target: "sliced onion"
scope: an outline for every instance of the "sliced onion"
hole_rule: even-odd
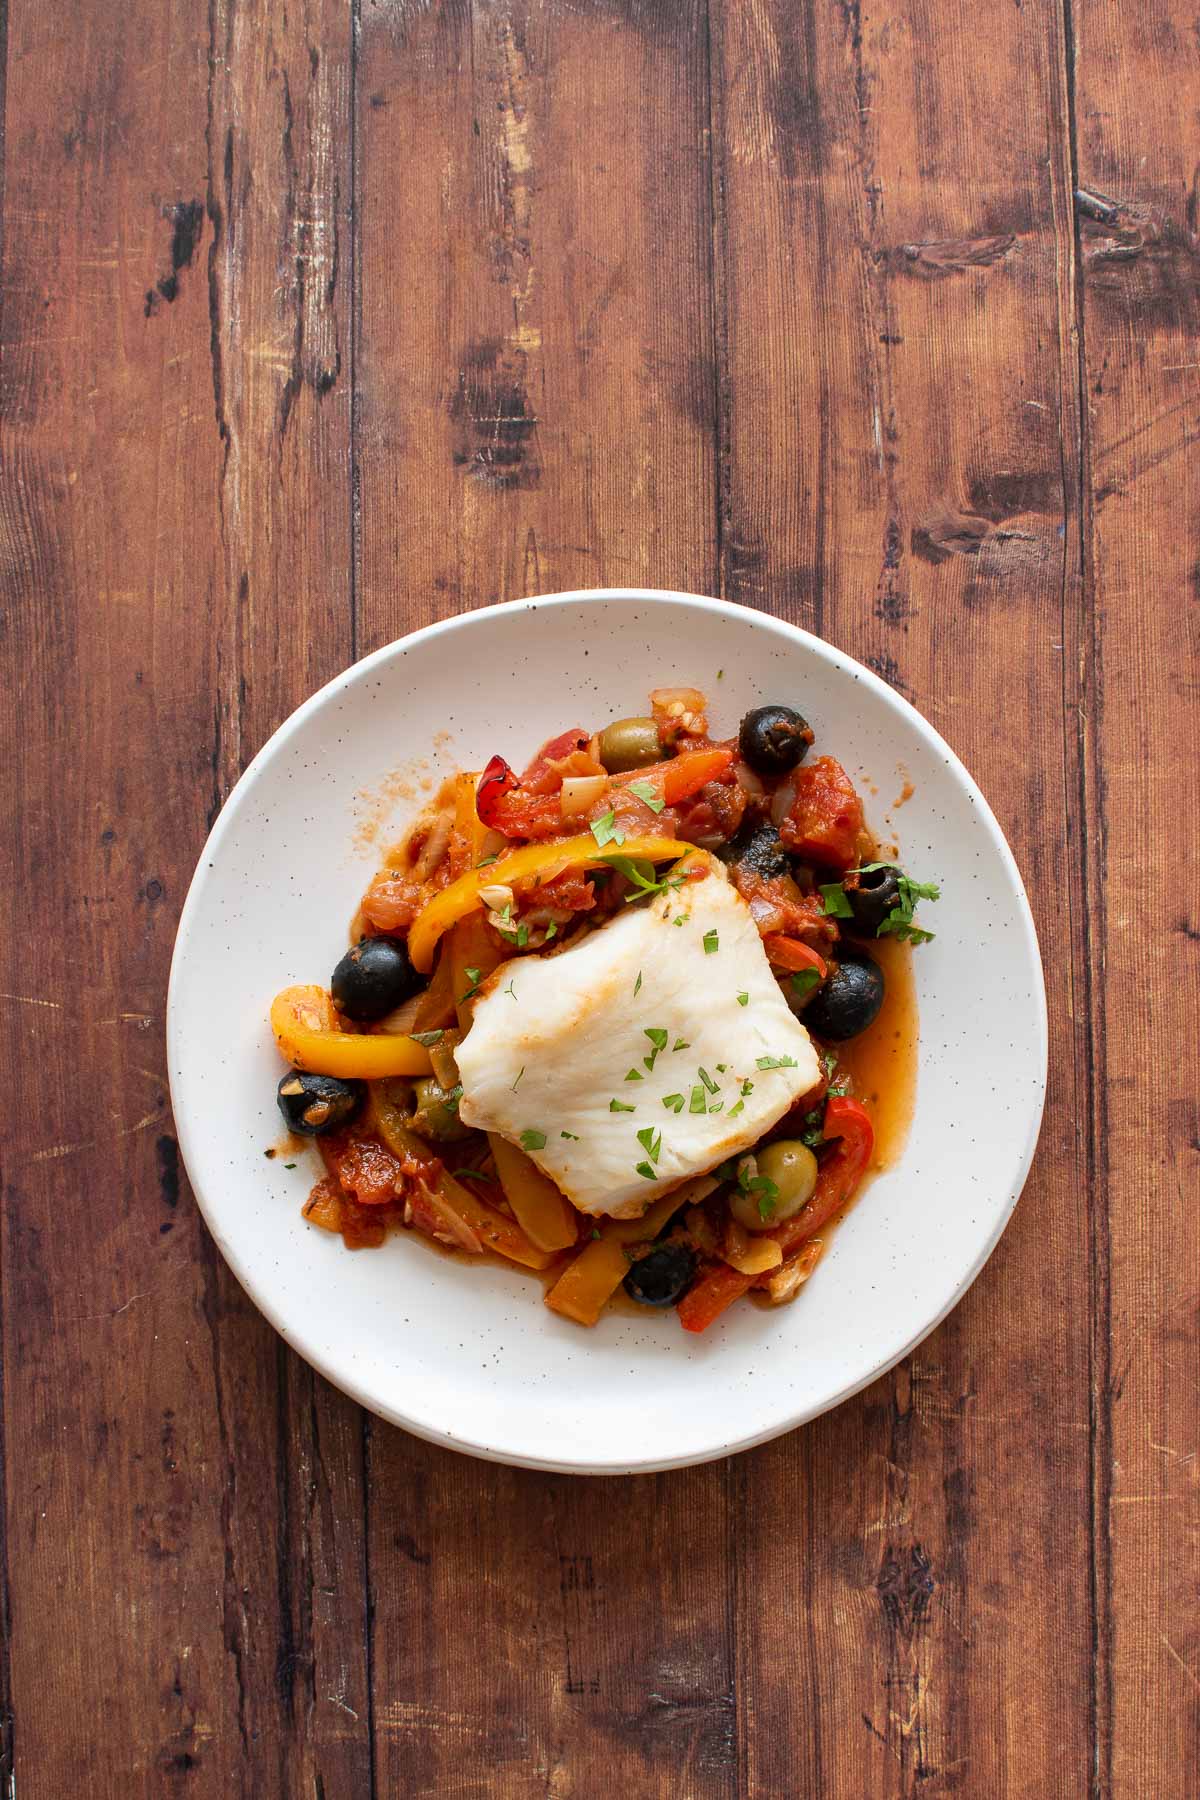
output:
[[[782,784],[773,796],[771,804],[771,820],[778,827],[791,811],[796,799],[795,784],[789,781]]]
[[[448,846],[453,820],[450,812],[441,812],[434,819],[427,837],[414,866],[413,873],[417,880],[424,881],[428,879],[442,859]]]
[[[747,793],[754,797],[762,797],[765,793],[765,787],[758,775],[744,762],[739,761],[734,766],[734,772],[738,785]]]
[[[514,906],[514,894],[511,887],[498,883],[479,888],[479,896],[485,907],[496,913],[503,913],[504,908]]]
[[[386,1034],[410,1035],[416,1027],[417,1016],[424,996],[423,990],[404,1002],[390,1013],[378,1021],[376,1029]]]
[[[608,783],[607,773],[587,776],[568,777],[563,780],[560,803],[562,816],[568,818],[584,813],[601,798]]]

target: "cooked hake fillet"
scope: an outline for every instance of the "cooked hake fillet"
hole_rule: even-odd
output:
[[[456,1052],[462,1087],[460,1118],[471,1125],[519,1143],[576,1207],[589,1214],[636,1218],[664,1190],[752,1146],[819,1078],[818,1059],[805,1028],[791,1014],[772,974],[754,919],[715,858],[703,858],[708,874],[627,909],[577,946],[556,956],[516,958],[495,970],[475,1008],[474,1022]]]

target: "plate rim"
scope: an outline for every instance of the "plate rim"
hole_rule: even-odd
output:
[[[978,1278],[1008,1225],[1028,1179],[1043,1122],[1048,1078],[1048,1016],[1044,969],[1035,924],[1019,865],[993,810],[964,763],[928,719],[909,700],[848,652],[793,622],[757,608],[683,590],[635,587],[607,587],[556,591],[465,610],[415,629],[348,665],[315,690],[277,726],[240,774],[206,837],[190,879],[175,934],[168,982],[165,1031],[172,1111],[179,1148],[204,1225],[244,1293],[283,1340],[325,1379],[368,1411],[423,1440],[506,1466],[585,1476],[647,1474],[700,1465],[747,1451],[796,1429],[835,1409],[891,1370],[937,1329]],[[1014,895],[1022,945],[1032,968],[1037,1082],[1013,1191],[974,1262],[937,1315],[900,1347],[818,1405],[808,1406],[748,1436],[666,1459],[653,1457],[585,1462],[522,1454],[416,1421],[363,1388],[304,1340],[255,1289],[252,1278],[212,1218],[192,1169],[192,1126],[176,1088],[179,1044],[178,985],[207,873],[261,769],[312,714],[352,682],[415,645],[462,630],[477,618],[612,601],[645,602],[705,611],[736,624],[753,623],[841,667],[908,720],[957,777],[1006,867]]]

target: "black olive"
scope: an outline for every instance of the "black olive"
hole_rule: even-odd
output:
[[[845,891],[853,912],[853,929],[862,935],[876,936],[880,926],[901,898],[898,884],[899,870],[891,865],[870,870],[860,875],[858,887],[847,887]]]
[[[862,1033],[873,1023],[883,1003],[885,988],[883,973],[878,964],[865,955],[846,953],[816,991],[802,1015],[806,1027],[818,1037],[833,1042],[845,1041]]]
[[[428,980],[414,970],[404,945],[386,937],[372,937],[363,939],[345,954],[334,970],[330,985],[335,1004],[346,1017],[356,1021],[376,1021],[428,986]]]
[[[359,1080],[344,1080],[329,1076],[292,1070],[282,1078],[277,1091],[278,1104],[290,1131],[307,1136],[320,1136],[346,1126],[360,1108],[365,1092],[365,1083]]]
[[[624,1279],[625,1290],[635,1300],[648,1306],[665,1307],[674,1304],[693,1279],[696,1266],[695,1253],[687,1243],[678,1240],[659,1245],[634,1263]]]
[[[732,839],[719,852],[720,858],[728,864],[740,864],[767,878],[790,873],[791,866],[778,832],[771,823],[746,820]]]
[[[742,759],[759,775],[768,776],[785,774],[795,768],[803,759],[814,738],[814,733],[802,716],[792,708],[776,704],[755,708],[745,715],[739,728],[739,748]]]

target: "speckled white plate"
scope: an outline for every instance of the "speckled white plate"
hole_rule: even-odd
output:
[[[1019,874],[997,823],[966,771],[934,730],[880,679],[824,642],[760,613],[684,594],[615,590],[546,597],[474,612],[422,630],[360,662],[310,699],[275,734],[240,780],[208,840],[183,911],[172,967],[168,1024],[171,1085],[181,1150],[215,1241],[250,1295],[287,1341],[327,1377],[379,1414],[431,1440],[509,1463],[586,1473],[656,1470],[723,1456],[799,1425],[851,1395],[910,1351],[962,1296],[998,1240],[1026,1176],[1041,1120],[1046,1070],[1045,1000],[1035,933]],[[775,1312],[738,1306],[701,1338],[683,1333],[674,1314],[612,1314],[588,1332],[549,1313],[536,1280],[498,1266],[469,1267],[395,1233],[381,1250],[350,1253],[299,1215],[314,1169],[263,1157],[281,1131],[274,1096],[280,1069],[266,1020],[273,992],[294,981],[324,981],[345,944],[348,922],[383,845],[400,832],[434,780],[457,767],[479,767],[497,749],[519,764],[552,732],[643,710],[651,685],[696,684],[710,694],[715,733],[730,733],[747,707],[774,698],[799,705],[827,750],[881,795],[867,815],[877,827],[905,772],[915,791],[896,820],[902,858],[920,877],[942,880],[934,941],[915,956],[921,1022],[915,1122],[903,1160],[869,1186],[798,1301]]]

